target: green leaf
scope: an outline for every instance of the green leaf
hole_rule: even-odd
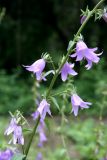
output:
[[[25,159],[25,155],[21,154],[15,154],[12,158],[12,160],[23,160],[24,157]]]
[[[27,128],[23,128],[23,132],[25,133],[26,132],[32,132],[32,129]]]
[[[60,109],[59,104],[58,104],[56,99],[53,97],[51,97],[51,99],[52,101],[59,111],[60,111]]]

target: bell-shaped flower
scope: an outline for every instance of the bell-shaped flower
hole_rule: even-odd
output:
[[[13,143],[14,144],[18,143],[19,144],[24,145],[24,138],[22,133],[22,129],[21,126],[18,125],[16,119],[14,118],[13,117],[9,125],[9,126],[6,130],[4,134],[8,136],[8,135],[12,134],[13,137],[12,138],[9,142],[9,145],[12,141]]]
[[[42,153],[38,153],[36,159],[37,160],[43,160],[42,155]]]
[[[4,150],[6,151],[0,151],[0,160],[11,160],[13,156],[13,152],[9,149]]]
[[[35,74],[38,81],[44,79],[42,76],[42,73],[45,67],[46,63],[44,59],[43,58],[36,61],[31,65],[29,66],[25,66],[23,65],[26,69],[27,70],[34,73]]]
[[[86,102],[81,99],[77,94],[73,94],[71,97],[72,111],[76,117],[78,114],[79,106],[81,109],[88,108],[90,107],[88,106],[92,104],[90,102]]]
[[[83,15],[83,17],[82,15],[80,20],[81,24],[84,24],[82,23],[86,20],[87,16]]]
[[[16,126],[16,127],[13,134],[13,144],[19,144],[24,145],[24,138],[22,133],[22,129],[21,126]]]
[[[69,56],[74,57],[76,57],[76,61],[80,61],[84,59],[86,59],[88,63],[85,67],[86,67],[88,71],[92,66],[92,63],[98,63],[100,59],[98,56],[99,56],[103,53],[97,54],[93,52],[97,51],[97,48],[88,48],[86,44],[81,40],[82,41],[78,41],[76,47],[76,53],[75,53]]]
[[[16,119],[14,118],[12,118],[10,123],[4,134],[8,136],[10,134],[14,131],[17,125]]]
[[[36,120],[40,115],[41,120],[44,120],[46,116],[47,112],[51,117],[50,104],[48,103],[47,102],[44,98],[40,103],[36,111],[33,113],[32,114],[33,119]]]
[[[107,12],[105,12],[102,17],[107,24]]]
[[[68,74],[69,75],[73,75],[74,76],[78,74],[78,73],[74,71],[73,66],[74,68],[74,64],[73,64],[66,62],[62,68],[61,71],[61,77],[62,81],[66,81],[67,79]]]

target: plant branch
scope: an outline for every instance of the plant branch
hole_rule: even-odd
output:
[[[69,58],[69,55],[73,52],[73,48],[76,42],[77,38],[80,34],[84,28],[88,21],[91,17],[96,11],[96,9],[106,0],[100,0],[102,1],[98,1],[100,2],[94,7],[92,11],[91,10],[89,14],[83,23],[80,27],[75,36],[73,40],[72,46],[71,46],[66,55],[65,58],[59,67],[57,71],[53,77],[52,81],[51,82],[48,90],[46,96],[46,98],[47,100],[50,95],[50,93],[52,89],[59,74],[63,66]],[[35,132],[39,123],[40,119],[40,117],[39,117],[36,122],[30,138],[29,142],[25,151],[26,158],[24,159],[26,160],[29,150],[33,140],[33,138],[35,134]]]

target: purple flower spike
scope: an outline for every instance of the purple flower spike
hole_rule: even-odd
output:
[[[13,152],[9,149],[4,150],[6,151],[0,151],[0,160],[11,160],[12,156],[13,156]]]
[[[78,73],[74,71],[73,66],[74,68],[74,64],[73,64],[66,62],[62,68],[61,71],[61,77],[62,81],[66,81],[67,79],[67,77],[69,74],[74,76],[78,74]]]
[[[42,77],[42,73],[45,67],[46,63],[44,59],[40,59],[38,60],[31,65],[29,66],[25,66],[23,65],[26,69],[27,70],[34,73],[35,75],[36,73],[36,77],[39,82],[41,80],[45,78]]]
[[[42,153],[38,153],[37,158],[36,156],[36,160],[43,160],[42,155]]]
[[[104,13],[102,17],[107,24],[107,12],[105,13]]]
[[[92,66],[92,61],[94,63],[98,63],[100,59],[98,56],[99,56],[103,53],[98,54],[94,53],[97,49],[98,48],[92,48],[92,49],[87,47],[87,46],[82,40],[78,42],[77,41],[76,49],[76,53],[72,54],[74,55],[69,55],[72,57],[76,57],[76,61],[80,61],[84,59],[86,59],[88,63],[85,67],[87,68],[88,71]]]
[[[88,16],[85,16],[83,15],[80,20],[81,24],[83,24],[83,23],[87,17]]]
[[[89,102],[84,102],[77,94],[73,94],[71,97],[72,111],[73,113],[74,111],[74,115],[77,116],[78,114],[79,106],[81,109],[85,108],[89,108],[89,104],[90,105],[92,104]]]

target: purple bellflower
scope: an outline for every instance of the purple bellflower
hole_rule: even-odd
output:
[[[29,66],[25,66],[23,65],[26,69],[27,70],[34,73],[35,74],[38,81],[43,80],[41,79],[45,79],[42,77],[42,73],[45,67],[46,63],[44,59],[43,58],[36,61],[31,65]]]
[[[86,44],[81,40],[82,41],[78,41],[76,47],[76,53],[72,54],[74,55],[69,55],[72,57],[76,57],[76,61],[80,61],[84,59],[86,59],[88,63],[85,67],[86,67],[88,71],[92,66],[92,63],[98,63],[100,59],[98,56],[99,56],[103,53],[98,54],[94,53],[97,49],[98,48],[88,48]]]
[[[45,133],[44,129],[45,131],[45,124],[43,120],[41,118],[40,122],[39,127],[38,125],[37,131],[39,134],[39,140],[38,147],[43,147],[43,144],[47,141],[47,137],[46,137]]]
[[[62,81],[66,81],[67,79],[67,77],[69,74],[74,76],[78,74],[78,73],[74,71],[73,66],[74,68],[74,64],[73,64],[66,62],[62,68],[61,71],[61,77]]]
[[[107,24],[107,12],[105,12],[102,17]]]
[[[44,120],[46,116],[46,113],[48,113],[51,117],[50,104],[48,103],[47,102],[44,98],[40,103],[36,111],[36,112],[33,113],[32,116],[34,120],[38,118],[40,114],[41,119],[43,119]]]
[[[88,16],[83,15],[83,17],[82,15],[80,20],[81,24],[83,24],[83,23],[87,17]]]
[[[84,102],[77,94],[73,94],[71,97],[72,111],[76,117],[78,114],[79,106],[81,109],[88,108],[90,107],[88,106],[92,104],[89,102]]]
[[[10,133],[11,135],[12,131],[13,133],[17,125],[16,119],[14,118],[12,118],[9,126],[6,130],[4,134],[8,136]]]
[[[0,160],[11,160],[12,156],[13,158],[13,152],[9,149],[4,150],[6,151],[0,151]]]
[[[18,144],[24,145],[24,138],[22,133],[22,129],[21,126],[16,126],[16,127],[13,134],[13,144],[19,143]]]
[[[37,160],[43,160],[42,155],[42,153],[38,153],[36,159]]]
[[[20,125],[19,127],[15,118],[12,118],[12,119],[9,126],[6,130],[4,134],[8,136],[9,135],[12,133],[13,137],[10,141],[9,143],[11,143],[13,140],[13,144],[19,143],[18,144],[24,145],[24,138],[22,133],[22,129]]]

